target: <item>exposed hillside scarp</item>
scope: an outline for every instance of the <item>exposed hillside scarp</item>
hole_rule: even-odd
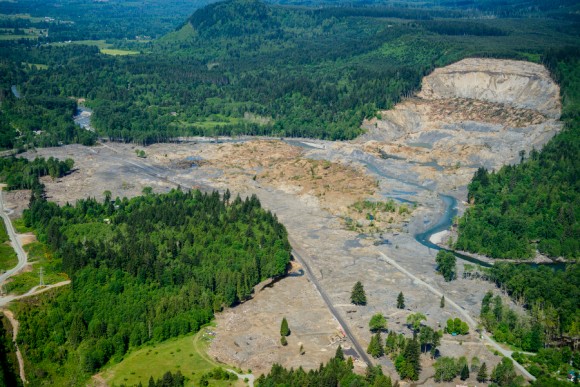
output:
[[[490,102],[499,103],[514,107],[535,110],[552,118],[559,118],[561,107],[559,97],[559,87],[551,78],[546,68],[538,64],[520,61],[473,58],[469,58],[445,67],[437,69],[423,79],[423,87],[418,97],[425,99],[467,98]]]
[[[391,110],[382,112],[382,117],[364,123],[369,132],[357,141],[366,143],[366,149],[378,152],[385,157],[393,156],[420,163],[436,163],[443,168],[442,175],[452,176],[450,183],[454,186],[467,184],[475,169],[481,166],[491,169],[497,169],[506,164],[518,162],[522,151],[526,154],[533,149],[539,149],[561,129],[562,125],[558,120],[561,110],[558,85],[553,81],[545,68],[537,64],[519,61],[475,58],[470,58],[434,71],[423,79],[421,92],[416,97],[404,101]],[[430,169],[419,173],[424,175],[435,173]]]

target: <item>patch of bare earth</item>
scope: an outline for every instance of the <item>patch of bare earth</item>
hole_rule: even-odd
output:
[[[35,235],[31,232],[23,234],[18,234],[18,237],[21,245],[24,246],[31,243],[35,242],[37,240]]]
[[[273,363],[279,363],[287,367],[313,369],[332,358],[339,344],[346,348],[350,346],[324,303],[313,286],[302,272],[295,262],[289,276],[261,289],[257,286],[254,298],[234,308],[226,310],[216,316],[217,326],[214,339],[208,353],[221,362],[234,365],[244,369],[250,369],[257,375],[269,372]],[[280,342],[280,323],[285,316],[288,321],[291,333],[287,338],[288,346],[283,346]]]
[[[9,210],[9,215],[11,219],[15,219],[21,217],[24,209],[28,208],[29,203],[31,194],[31,190],[17,190],[13,191],[4,191],[3,196],[6,208]]]
[[[361,167],[323,160],[317,160],[304,157],[302,149],[278,140],[257,140],[240,143],[231,143],[206,145],[194,153],[195,165],[201,169],[218,170],[224,173],[214,180],[233,190],[246,190],[251,180],[260,185],[272,187],[297,196],[303,202],[318,206],[356,225],[362,231],[387,229],[391,225],[408,219],[410,211],[398,211],[399,206],[394,203],[392,209],[382,211],[380,206],[371,211],[375,221],[369,223],[369,211],[362,211],[354,207],[355,203],[369,199],[375,201],[379,199],[375,192],[379,182],[366,173]],[[175,165],[192,164],[186,157],[192,158],[191,152],[166,152],[154,145],[151,149],[151,159],[166,165]]]

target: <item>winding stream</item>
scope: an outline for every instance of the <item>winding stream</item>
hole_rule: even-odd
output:
[[[475,258],[446,249],[445,249],[430,241],[431,236],[436,233],[449,229],[452,224],[452,220],[457,214],[456,199],[447,195],[439,194],[443,202],[445,207],[443,215],[440,218],[431,228],[421,233],[415,235],[415,239],[421,244],[429,248],[440,250],[450,251],[459,259],[485,267],[491,267],[492,264]]]

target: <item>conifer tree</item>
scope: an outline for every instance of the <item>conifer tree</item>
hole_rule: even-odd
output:
[[[487,367],[485,361],[481,366],[477,375],[477,381],[481,383],[487,382],[486,381],[488,377],[487,372]]]
[[[407,364],[408,368],[407,373],[407,377],[412,380],[418,380],[420,373],[421,369],[420,358],[420,347],[419,342],[415,339],[411,339],[413,340],[408,340],[404,353],[405,360]]]
[[[468,379],[469,377],[469,370],[467,364],[464,364],[464,365],[460,372],[460,379],[463,380],[463,381]]]
[[[282,319],[280,331],[281,336],[289,336],[290,334],[288,323],[285,317]]]
[[[357,281],[352,290],[351,295],[351,302],[356,305],[366,305],[367,299],[366,301],[366,296],[363,285],[360,281]]]
[[[337,349],[335,354],[335,358],[339,360],[344,361],[345,357],[344,358],[344,353],[341,346],[339,345]]]
[[[405,301],[404,296],[402,292],[400,292],[397,298],[397,308],[400,309],[404,309],[405,307]]]
[[[369,345],[367,349],[367,353],[376,358],[378,358],[384,355],[384,350],[381,337],[380,332],[378,332],[372,336]]]
[[[391,330],[388,334],[386,341],[385,350],[386,353],[389,354],[396,351],[396,340],[397,338],[395,333]]]
[[[445,296],[442,296],[441,299],[440,304],[440,308],[444,308],[445,306]]]

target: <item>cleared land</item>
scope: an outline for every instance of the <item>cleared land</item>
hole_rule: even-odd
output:
[[[215,337],[207,354],[223,362],[250,369],[258,375],[269,371],[274,362],[297,368],[301,366],[305,369],[314,369],[331,358],[339,344],[348,349],[351,345],[345,337],[324,303],[297,263],[293,262],[293,266],[288,277],[274,283],[258,285],[253,299],[218,315],[216,319],[217,328],[214,332]],[[287,318],[291,332],[287,346],[280,345],[280,325],[283,317]],[[304,354],[299,353],[302,345]]]
[[[138,55],[139,53],[140,52],[134,51],[117,49],[103,48],[99,51],[103,54],[117,56],[134,55]]]

